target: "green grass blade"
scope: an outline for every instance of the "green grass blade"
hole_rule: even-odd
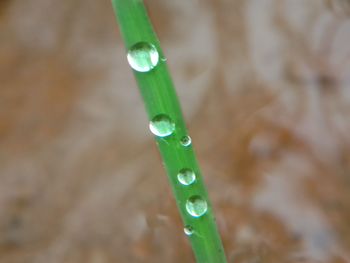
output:
[[[188,236],[192,246],[197,262],[202,263],[225,263],[226,259],[221,240],[217,228],[213,212],[195,155],[192,145],[184,146],[180,141],[188,134],[177,96],[166,64],[166,60],[160,46],[159,42],[150,22],[142,0],[112,0],[114,9],[121,32],[127,51],[129,51],[138,43],[151,43],[155,48],[159,55],[159,60],[155,67],[142,73],[134,68],[134,74],[139,86],[150,121],[157,116],[168,116],[172,121],[175,126],[174,132],[168,122],[157,122],[162,125],[163,132],[170,131],[166,136],[155,136],[156,141],[160,151],[177,204],[180,213],[185,226],[190,226]],[[183,168],[193,171],[197,179],[193,182],[188,181],[184,184],[179,182],[178,175]],[[207,211],[202,215],[198,215],[205,210],[205,203],[200,201],[197,197],[201,197],[207,204]],[[192,200],[195,200],[192,207],[196,213],[189,213],[190,205]],[[145,57],[144,63],[151,64],[151,57]],[[191,176],[184,179],[191,179]],[[185,185],[189,182],[192,184]]]

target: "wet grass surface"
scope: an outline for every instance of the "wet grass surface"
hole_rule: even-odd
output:
[[[271,1],[269,5],[260,0],[189,2],[145,1],[163,44],[189,127],[215,209],[217,221],[229,262],[281,262],[336,263],[349,262],[350,237],[349,128],[348,80],[349,72],[348,17],[344,1]],[[144,132],[148,123],[139,94],[134,88],[135,83],[125,58],[125,50],[118,35],[110,3],[94,1],[69,1],[58,4],[54,0],[10,1],[1,17],[0,66],[0,263],[34,263],[185,262],[195,262],[187,238],[182,231],[182,224],[151,135]]]

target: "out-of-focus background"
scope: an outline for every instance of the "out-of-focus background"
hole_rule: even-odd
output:
[[[350,0],[147,0],[146,4],[167,57],[214,207],[229,262],[246,263],[350,263]],[[0,0],[0,263],[142,263],[189,263],[194,261],[154,142],[137,88],[125,56],[125,52],[109,1],[81,0]]]

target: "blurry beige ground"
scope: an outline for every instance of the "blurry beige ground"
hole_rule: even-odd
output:
[[[175,0],[148,0],[147,5],[165,51],[214,204],[229,262],[249,263],[350,262],[350,3],[346,0]],[[149,131],[142,103],[128,65],[109,1],[79,0],[1,0],[0,8],[0,263],[33,263],[194,262],[155,146]]]

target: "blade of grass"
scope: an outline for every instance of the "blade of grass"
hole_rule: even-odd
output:
[[[161,136],[155,136],[168,176],[185,228],[185,232],[189,237],[197,262],[202,263],[225,263],[226,259],[221,240],[217,228],[212,208],[191,143],[183,140],[188,134],[178,99],[166,64],[166,60],[147,14],[144,4],[142,0],[111,0],[125,45],[128,52],[138,46],[144,46],[147,42],[149,47],[154,47],[159,56],[159,61],[155,57],[154,64],[149,56],[145,63],[155,68],[138,68],[129,63],[133,69],[150,121],[154,120],[156,116],[171,118],[159,123],[168,133]],[[185,182],[181,182],[178,177],[181,171],[187,175]],[[173,122],[175,126],[174,130],[170,129],[167,120]],[[191,181],[191,170],[195,175],[195,181]]]

